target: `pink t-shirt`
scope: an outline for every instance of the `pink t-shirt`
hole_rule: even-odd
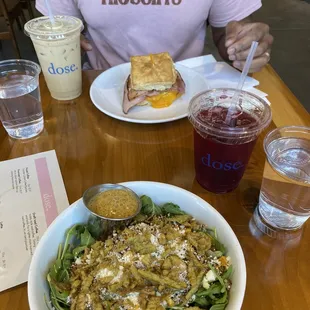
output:
[[[175,61],[202,55],[205,41],[207,19],[210,24],[215,27],[225,27],[229,21],[243,19],[261,7],[261,0],[50,0],[55,15],[70,15],[82,18],[87,26],[86,37],[91,42],[93,49],[88,55],[90,64],[93,69],[105,69],[129,61],[130,56],[168,51]],[[44,0],[36,0],[36,8],[43,14],[47,14]]]

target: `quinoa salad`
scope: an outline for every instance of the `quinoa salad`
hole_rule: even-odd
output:
[[[116,226],[113,230],[105,239],[100,238],[103,233],[98,220],[93,218],[86,224],[79,224],[72,227],[67,231],[64,244],[60,245],[57,257],[47,276],[47,280],[50,288],[50,296],[46,296],[47,305],[50,309],[93,310],[109,309],[114,310],[159,310],[172,309],[179,310],[188,309],[197,310],[201,309],[220,310],[225,309],[229,301],[229,294],[232,284],[230,279],[233,269],[225,248],[218,240],[216,230],[208,227],[184,212],[176,204],[168,203],[161,206],[156,206],[149,196],[141,196],[142,207],[141,213],[125,225]]]

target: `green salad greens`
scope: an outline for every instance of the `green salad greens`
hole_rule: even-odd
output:
[[[101,239],[104,232],[101,224],[101,220],[93,216],[91,216],[87,224],[76,224],[66,231],[64,243],[59,245],[57,256],[47,275],[47,280],[50,291],[49,299],[45,296],[48,309],[65,310],[70,310],[70,293],[72,288],[70,278],[73,266],[83,255],[86,249],[88,249]],[[226,259],[227,251],[225,247],[218,239],[217,233],[215,229],[210,229],[201,224],[197,225],[198,229],[192,232],[197,234],[208,235],[211,245],[206,254],[210,259],[210,263],[207,263],[205,269],[212,278],[208,280],[207,273],[201,274],[198,283],[187,292],[188,299],[186,303],[173,306],[166,305],[164,309],[171,310],[182,310],[189,309],[196,310],[200,309],[217,310],[224,310],[228,303],[229,299],[229,292],[231,285],[231,277],[233,269],[231,265],[221,269],[215,268],[214,261],[218,259]],[[144,195],[140,197],[142,205],[141,212],[131,221],[134,223],[149,222],[152,217],[159,219],[162,217],[167,218],[180,223],[189,219],[184,220],[185,217],[191,218],[175,204],[171,203],[166,203],[160,206],[155,204],[150,197]],[[119,310],[124,309],[120,307]]]
[[[50,269],[47,275],[47,279],[50,290],[50,304],[57,310],[62,310],[71,309],[68,305],[69,298],[71,287],[69,279],[70,279],[70,270],[74,261],[83,254],[84,250],[94,244],[103,232],[99,219],[91,216],[87,224],[77,224],[68,229],[65,235],[65,240],[64,244],[60,244],[58,250],[57,257]],[[47,305],[49,308],[48,302]]]

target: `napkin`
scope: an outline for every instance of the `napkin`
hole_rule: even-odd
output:
[[[198,72],[205,77],[207,81],[210,88],[219,88],[223,87],[228,88],[236,88],[241,74],[239,71],[232,67],[228,64],[224,62],[217,62],[215,58],[211,55],[206,55],[198,57],[183,60],[178,62],[178,64],[188,67]],[[244,87],[243,89],[256,95],[265,100],[269,105],[270,103],[267,99],[268,94],[265,93],[255,88],[260,82],[253,78],[248,76],[245,81]]]

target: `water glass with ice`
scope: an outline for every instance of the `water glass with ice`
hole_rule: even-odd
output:
[[[254,216],[254,220],[259,222],[261,227],[265,227],[267,231],[275,229],[278,230],[295,230],[301,227],[310,216],[310,127],[289,126],[276,129],[270,132],[266,137],[264,141],[264,147],[267,157],[259,199],[259,203]],[[266,226],[261,226],[262,222]]]
[[[37,135],[43,130],[44,126],[39,86],[39,75],[41,71],[40,66],[32,61],[24,60],[6,60],[0,62],[0,119],[9,136],[18,139],[25,139],[33,137]]]

